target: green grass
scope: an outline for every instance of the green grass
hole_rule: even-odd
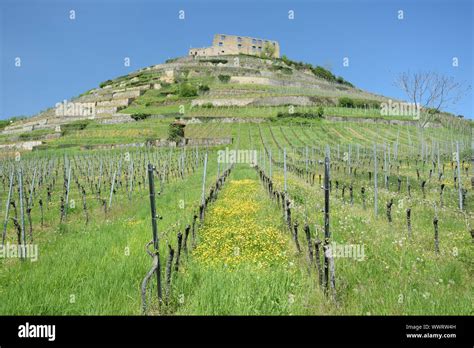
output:
[[[52,205],[46,213],[46,224],[44,228],[39,228],[39,209],[36,203],[34,226],[34,241],[39,244],[39,258],[37,262],[21,261],[12,259],[0,260],[0,293],[2,298],[8,298],[8,301],[1,301],[0,312],[4,315],[70,315],[74,314],[87,315],[137,315],[141,313],[140,286],[142,280],[151,265],[151,259],[145,252],[144,246],[152,238],[149,204],[147,192],[137,188],[130,203],[121,189],[114,199],[112,208],[107,217],[98,203],[92,197],[88,198],[92,219],[87,226],[84,222],[82,208],[78,207],[68,215],[67,223],[58,226],[59,214],[59,196],[55,193]],[[159,228],[162,240],[162,254],[166,249],[165,241],[174,241],[178,228],[184,228],[175,224],[178,216],[189,217],[199,200],[202,168],[183,181],[175,182],[165,186],[164,192],[157,198],[157,210],[163,217],[159,224]],[[81,200],[78,192],[73,190],[70,199],[75,199],[79,207]],[[182,211],[177,211],[180,199],[184,199],[186,203]],[[9,228],[9,241],[14,244],[13,229]],[[210,162],[209,173],[216,172],[216,166]],[[214,177],[209,175],[207,182],[209,187]],[[75,303],[70,303],[71,295],[75,296]],[[182,186],[190,187],[183,193]],[[102,196],[108,200],[108,191]]]
[[[470,182],[471,133],[450,128],[428,128],[422,132],[415,127],[355,122],[361,119],[407,120],[407,117],[381,117],[378,109],[344,108],[336,106],[338,98],[383,99],[359,90],[348,93],[341,84],[335,88],[290,87],[224,83],[214,76],[215,67],[202,67],[200,76],[192,75],[192,68],[183,70],[179,80],[193,85],[206,84],[211,90],[200,95],[186,98],[179,96],[178,84],[165,85],[161,90],[148,90],[121,112],[129,114],[145,113],[165,117],[112,125],[100,124],[96,121],[70,127],[60,138],[45,140],[44,150],[21,154],[26,186],[32,183],[33,167],[41,173],[40,187],[37,180],[32,214],[33,240],[39,247],[38,262],[0,258],[0,315],[141,315],[140,284],[153,263],[144,248],[152,237],[149,199],[145,165],[151,161],[161,170],[170,167],[173,178],[162,186],[156,174],[159,248],[163,272],[169,245],[176,249],[178,232],[184,232],[201,202],[203,167],[191,173],[189,165],[195,161],[195,148],[80,150],[101,145],[129,144],[167,138],[169,125],[177,117],[234,117],[243,119],[264,118],[262,123],[229,123],[207,122],[186,125],[185,136],[192,139],[233,137],[232,149],[272,150],[272,177],[276,189],[283,191],[283,148],[287,153],[287,190],[292,202],[292,218],[299,223],[299,241],[303,251],[300,255],[284,222],[281,208],[268,197],[255,170],[246,165],[236,165],[223,189],[207,211],[203,225],[198,224],[197,247],[181,258],[180,272],[172,274],[170,302],[158,311],[155,281],[151,280],[148,292],[150,314],[208,315],[473,315],[474,289],[474,247],[470,232],[474,225],[474,197]],[[364,246],[365,259],[335,257],[336,301],[326,296],[320,287],[316,267],[308,264],[303,226],[309,224],[312,238],[323,238],[324,193],[319,182],[324,169],[319,163],[328,144],[331,148],[330,232],[332,242]],[[326,119],[276,118],[278,112],[289,112],[289,106],[265,107],[190,107],[194,99],[234,99],[256,97],[306,96],[324,107]],[[456,140],[460,143],[464,164],[461,175],[462,187],[468,190],[464,211],[458,209],[458,191],[453,182],[452,156]],[[60,199],[64,189],[63,171],[66,158],[73,164],[70,199],[77,206],[68,210],[67,220],[60,225]],[[217,163],[217,151],[228,146],[199,148],[199,161],[207,150],[209,157],[205,189],[208,193],[223,166]],[[2,159],[0,166],[0,215],[4,217],[10,167],[18,163]],[[112,177],[120,166],[122,173],[116,184],[112,204],[106,215],[95,193],[100,169],[103,173],[101,199],[108,201]],[[159,82],[159,73],[149,71],[120,77],[110,82],[115,87],[132,76],[140,79],[127,87]],[[374,215],[374,201],[372,149],[376,142],[378,150],[378,214]],[[383,187],[383,145],[390,146],[391,163],[388,189]],[[0,136],[1,143],[43,137],[49,131],[35,131],[21,135]],[[45,225],[40,224],[39,198],[46,202],[46,185],[53,185],[52,202],[45,207]],[[440,161],[446,175],[438,182],[436,167],[430,179],[429,171],[436,159],[436,144],[440,145]],[[130,201],[128,197],[129,155],[134,163],[134,190]],[[272,67],[282,71],[274,79],[295,81],[298,71]],[[78,183],[85,187],[90,221],[86,224]],[[439,218],[440,253],[434,252],[434,214]],[[258,183],[254,191],[232,190],[243,181]],[[10,219],[7,228],[7,242],[16,243],[16,232]],[[412,210],[412,236],[407,235],[406,208]],[[295,112],[315,112],[319,106],[294,107]],[[386,216],[386,203],[394,200],[391,223]],[[179,179],[182,156],[186,156],[187,173]],[[352,174],[345,156],[348,151],[351,144]],[[345,122],[331,122],[329,116],[348,117]],[[441,183],[446,184],[442,207],[439,192]],[[269,161],[267,157],[259,166],[269,173]],[[401,161],[393,159],[395,142]],[[425,196],[421,190],[421,180],[427,180]],[[241,73],[255,73],[256,69],[242,68]],[[306,148],[311,160],[306,173]],[[398,176],[402,181],[400,193],[396,188]],[[354,191],[353,203],[349,197],[349,185]],[[222,68],[221,74],[231,75],[230,69]],[[366,193],[365,205],[360,193],[363,187]],[[411,184],[411,197],[407,191],[407,178]],[[15,185],[14,200],[18,202],[18,191]],[[423,148],[424,153],[425,164],[419,159]],[[243,61],[257,58],[240,56]],[[243,254],[234,255],[236,246]]]
[[[181,104],[175,104],[159,106],[148,106],[132,105],[121,111],[123,113],[129,114],[142,113],[148,113],[154,115],[170,115],[172,116],[180,114],[180,106],[183,105],[185,111],[190,109],[190,104],[186,103]]]
[[[72,130],[65,135],[57,139],[52,139],[45,142],[47,148],[61,148],[65,146],[85,147],[89,146],[100,145],[127,144],[132,143],[143,143],[149,140],[154,140],[168,137],[168,126],[172,119],[147,119],[142,121],[108,125],[93,123],[89,124],[85,129],[76,131]]]
[[[167,115],[176,115],[180,114],[184,117],[225,117],[248,118],[275,118],[279,112],[285,113],[289,112],[289,106],[257,106],[235,107],[207,107],[191,106],[188,100],[180,100],[175,104],[160,105],[157,103],[152,103],[147,106],[149,102],[141,101],[133,104],[120,112],[132,114],[137,113],[143,113]],[[374,109],[365,109],[334,107],[324,107],[324,117],[337,116],[352,118],[383,119],[388,120],[405,120],[412,121],[413,117],[403,116],[382,116],[378,110]],[[306,107],[294,106],[294,112],[310,113],[314,113],[318,110],[318,106]],[[179,98],[177,97],[165,98],[168,101],[173,101]]]
[[[456,314],[472,315],[473,288],[472,277],[474,251],[471,239],[461,216],[447,208],[439,210],[441,252],[438,256],[434,250],[434,231],[432,221],[434,213],[429,207],[429,202],[434,198],[420,199],[419,194],[414,194],[417,198],[407,199],[404,194],[400,197],[380,189],[379,196],[379,217],[374,219],[373,206],[373,192],[370,188],[367,192],[367,208],[363,210],[360,199],[356,199],[354,206],[350,206],[347,188],[345,200],[341,199],[341,187],[337,193],[331,192],[331,228],[333,240],[341,244],[358,244],[364,246],[366,258],[363,262],[352,259],[336,259],[336,267],[338,296],[341,302],[338,314],[377,314],[422,315]],[[304,219],[305,212],[309,212],[309,220],[315,222],[319,231],[322,231],[322,191],[317,186],[311,187],[290,174],[289,193],[298,201],[300,219]],[[388,223],[385,214],[385,204],[390,197],[396,197],[392,224]],[[413,238],[408,238],[406,227],[405,210],[409,206],[412,210],[412,220]],[[356,197],[360,197],[360,182],[354,189]],[[282,173],[277,171],[279,186],[282,187]],[[340,173],[333,173],[335,177],[340,178]],[[398,199],[403,197],[402,204]]]
[[[177,276],[173,289],[177,300],[173,304],[177,314],[208,315],[276,315],[313,314],[325,306],[324,296],[317,283],[317,278],[312,272],[308,273],[308,268],[303,257],[299,257],[289,235],[286,231],[278,209],[268,199],[263,189],[260,185],[255,171],[247,166],[236,166],[236,168],[219,199],[209,211],[208,221],[201,230],[199,243],[195,253],[191,255],[182,273]],[[242,201],[244,210],[246,204],[250,203],[258,209],[248,215],[236,214],[221,222],[213,220],[214,209],[229,209],[227,202]],[[230,186],[243,182],[243,179],[258,184],[258,190],[247,198],[245,191],[236,195],[237,191],[230,192]],[[269,246],[263,243],[266,232],[269,227],[276,230],[278,238],[271,238]],[[280,258],[267,249],[277,243],[286,256]],[[214,233],[221,235],[223,245],[217,249],[211,246],[217,237]],[[250,231],[241,234],[237,232],[242,225]],[[206,231],[215,223],[219,223],[219,229]],[[213,251],[222,254],[222,258],[213,259]],[[228,251],[221,252],[221,248],[228,247]],[[267,260],[274,260],[267,266],[260,265],[267,265]],[[212,266],[207,266],[207,262],[212,262]],[[207,256],[207,252],[211,252],[211,256]]]
[[[400,315],[429,314],[438,315],[461,314],[472,315],[474,248],[468,225],[473,226],[474,202],[468,176],[462,171],[463,187],[468,188],[465,214],[457,209],[457,191],[453,184],[453,170],[450,165],[451,147],[443,142],[455,139],[467,143],[467,136],[444,129],[427,129],[424,138],[428,147],[435,141],[441,141],[442,163],[446,166],[444,206],[439,207],[439,184],[435,175],[428,183],[424,199],[415,172],[419,168],[422,179],[428,179],[430,163],[415,165],[416,154],[420,151],[420,139],[415,128],[347,123],[332,123],[324,120],[304,125],[291,121],[256,124],[228,124],[210,123],[190,125],[186,131],[194,137],[209,137],[232,134],[237,149],[262,149],[260,130],[266,147],[272,149],[274,161],[282,163],[281,146],[287,149],[289,163],[301,169],[305,167],[304,147],[315,148],[315,158],[319,159],[325,144],[330,144],[332,161],[331,224],[332,239],[339,244],[363,244],[366,256],[363,262],[350,258],[335,258],[337,304],[324,296],[318,284],[316,269],[309,272],[305,254],[297,256],[292,240],[283,223],[281,211],[260,187],[253,199],[240,195],[233,197],[244,202],[254,202],[260,207],[253,217],[264,226],[278,229],[285,241],[289,260],[263,269],[244,262],[230,271],[222,264],[210,268],[203,265],[193,253],[183,258],[180,272],[173,274],[170,304],[161,311],[167,314],[254,314],[287,315],[310,314]],[[73,170],[87,190],[87,200],[91,221],[85,225],[78,188],[73,181],[70,198],[76,202],[76,208],[70,211],[65,224],[59,225],[59,199],[63,189],[62,162],[53,166],[58,168],[58,179],[55,183],[52,203],[45,211],[45,227],[40,226],[38,198],[46,199],[45,186],[38,188],[32,213],[34,242],[39,244],[39,261],[33,262],[10,259],[0,260],[0,297],[8,300],[0,302],[0,314],[141,314],[139,285],[151,265],[151,258],[144,252],[144,246],[151,238],[149,203],[146,186],[136,187],[131,201],[127,199],[126,161],[123,168],[123,184],[114,196],[112,208],[106,217],[100,204],[91,194],[86,174],[91,161],[93,181],[97,180],[99,159],[103,161],[106,171],[101,198],[108,200],[112,171],[127,150],[93,151],[61,150],[58,142],[58,149],[28,154],[23,157],[27,182],[31,182],[33,164],[52,158],[62,161],[65,154],[79,166]],[[157,199],[157,211],[163,218],[158,224],[161,242],[160,249],[163,265],[167,254],[167,243],[176,248],[177,233],[190,223],[201,196],[202,165],[195,173],[166,185]],[[300,222],[300,244],[305,252],[307,246],[301,226],[308,221],[313,235],[321,238],[323,222],[323,193],[318,182],[318,175],[323,173],[320,164],[309,168],[316,173],[314,186],[293,171],[288,174],[288,191],[293,202],[292,216]],[[379,166],[379,214],[375,219],[373,209],[373,181],[368,179],[368,171],[373,170],[373,164],[362,158],[356,165],[355,143],[361,143],[361,158],[366,147],[370,152],[373,142],[379,143],[379,156],[383,156],[381,144],[395,142],[399,133],[399,153],[403,160],[399,169],[403,182],[401,193],[396,193],[397,163],[391,169],[390,190],[383,188],[382,170]],[[145,130],[164,131],[171,120],[151,119],[135,123],[106,126],[90,123],[85,130],[72,132],[59,140],[77,144],[135,140]],[[258,180],[257,173],[246,165],[235,167],[225,187],[209,211],[202,232],[204,237],[207,224],[212,222],[214,208],[225,206],[226,193],[232,182],[245,179]],[[137,165],[145,163],[145,158],[161,165],[168,159],[170,149],[130,151]],[[209,148],[208,189],[217,177],[216,149]],[[440,234],[440,254],[434,252],[433,223],[436,202]],[[343,159],[348,143],[352,143],[352,158],[358,174],[351,176]],[[283,190],[283,170],[274,163],[273,177],[277,189]],[[412,237],[408,239],[405,214],[406,207],[412,208]],[[389,223],[385,215],[385,204],[391,197],[395,200],[392,210],[393,222]],[[0,183],[0,216],[4,216],[6,187]],[[8,241],[15,242],[14,226],[8,223]],[[178,167],[179,148],[171,153],[174,168]],[[348,185],[354,185],[354,203],[350,205]],[[366,209],[362,206],[361,187],[366,187]],[[407,195],[406,176],[412,185],[411,198]],[[135,180],[142,181],[144,173],[141,169]],[[187,148],[188,162],[193,156],[192,149]],[[9,173],[8,166],[2,166],[2,175]],[[268,170],[268,158],[261,166]],[[156,303],[152,303],[152,313],[156,313]],[[345,183],[346,189],[344,199],[341,190]],[[340,188],[335,190],[335,180],[339,182]],[[198,245],[207,241],[199,238]]]

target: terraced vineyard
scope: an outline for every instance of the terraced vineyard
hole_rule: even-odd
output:
[[[402,314],[473,314],[474,207],[472,153],[472,122],[441,111],[422,128],[416,115],[384,115],[383,106],[396,100],[362,90],[320,66],[276,58],[241,55],[213,57],[181,57],[105,81],[65,103],[50,108],[28,119],[2,122],[0,138],[0,213],[3,218],[0,278],[1,314],[167,314],[251,315]],[[57,112],[72,106],[72,113]]]
[[[131,128],[124,125],[97,126],[97,132],[77,130],[51,142],[50,148],[3,159],[0,164],[1,213],[4,218],[3,244],[38,245],[38,254],[28,248],[23,260],[15,258],[0,259],[0,295],[9,300],[0,302],[0,314],[272,314],[359,314],[472,314],[474,257],[473,236],[474,225],[470,129],[428,128],[421,132],[411,125],[347,122],[295,118],[262,122],[221,122],[203,119],[185,126],[186,139],[233,139],[229,145],[166,147],[134,146],[83,151],[75,149],[61,150],[60,141],[79,144],[85,135],[113,144],[126,143],[140,132],[144,138],[160,130],[166,135],[171,118],[139,120]],[[156,216],[151,213],[150,189],[155,189]]]

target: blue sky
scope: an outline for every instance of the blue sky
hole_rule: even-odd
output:
[[[282,53],[292,59],[330,67],[335,75],[340,75],[360,88],[376,93],[394,97],[403,97],[402,92],[393,84],[399,72],[429,70],[451,76],[470,85],[473,80],[473,3],[469,0],[415,0],[397,1],[393,0],[257,1],[222,1],[80,0],[73,1],[65,0],[0,0],[0,118],[22,115],[31,115],[97,86],[101,82],[150,65],[161,63],[168,58],[186,55],[189,47],[210,46],[213,33],[235,34],[279,40]],[[449,108],[451,112],[473,118],[473,95],[471,90],[459,103]],[[124,57],[131,57],[131,67],[124,67]],[[295,11],[295,20],[288,20],[288,10]],[[404,20],[397,19],[397,10],[404,10]],[[452,67],[453,56],[459,59],[459,68]],[[343,56],[349,58],[349,67],[342,67]],[[75,10],[76,20],[69,20],[69,10]],[[181,10],[185,10],[185,20],[180,20],[177,13]],[[15,67],[15,57],[21,57],[21,67]]]

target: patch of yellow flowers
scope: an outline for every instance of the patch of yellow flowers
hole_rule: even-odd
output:
[[[271,224],[276,221],[270,216],[264,202],[266,198],[263,191],[256,180],[245,179],[230,181],[224,189],[216,203],[208,212],[204,226],[200,231],[200,242],[194,252],[196,259],[200,262],[208,266],[222,265],[231,269],[235,266],[243,263],[248,264],[253,264],[260,268],[266,267],[272,264],[284,262],[288,260],[286,253],[287,243],[281,232]]]

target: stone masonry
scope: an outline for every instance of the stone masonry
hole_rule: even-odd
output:
[[[213,39],[212,46],[201,48],[192,48],[188,51],[190,56],[207,56],[230,55],[246,54],[251,55],[260,56],[265,49],[265,45],[270,45],[274,47],[274,52],[272,57],[276,58],[280,58],[280,50],[278,41],[241,36],[221,34],[215,34]]]

